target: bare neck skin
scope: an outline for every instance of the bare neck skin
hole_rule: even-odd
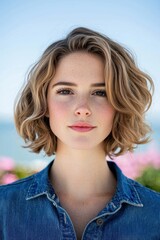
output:
[[[56,158],[52,166],[50,178],[54,188],[57,194],[63,194],[71,197],[76,200],[83,201],[92,197],[96,197],[103,196],[108,193],[114,194],[116,186],[116,181],[106,162],[105,156],[105,152],[101,150],[94,149],[90,150],[85,150],[65,149],[64,152],[61,148],[61,152],[57,151]]]

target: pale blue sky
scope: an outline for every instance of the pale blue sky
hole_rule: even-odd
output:
[[[65,36],[69,31],[75,27],[82,26],[92,28],[105,34],[126,46],[135,54],[139,66],[145,71],[151,75],[154,80],[156,89],[151,110],[149,112],[148,117],[152,120],[156,120],[160,119],[160,106],[159,102],[160,82],[159,75],[160,77],[160,0],[115,0],[111,1],[107,0],[61,0],[57,1],[51,0],[0,0],[0,34],[1,32],[0,42],[0,119],[5,118],[13,120],[13,104],[17,93],[24,81],[25,75],[28,69],[38,58],[50,43]]]

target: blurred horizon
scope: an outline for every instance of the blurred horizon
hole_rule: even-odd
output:
[[[53,159],[54,155],[50,157],[46,156],[45,156],[44,152],[37,154],[31,152],[30,149],[21,147],[25,145],[24,141],[21,138],[17,133],[13,122],[8,120],[9,121],[1,121],[0,119],[0,133],[1,131],[0,138],[1,147],[0,150],[0,158],[3,157],[9,157],[13,159],[16,163],[27,165],[30,161],[31,160],[36,161],[38,160],[49,161]],[[152,141],[149,143],[142,145],[140,145],[136,148],[134,153],[144,153],[148,154],[148,152],[157,153],[155,152],[160,153],[160,126],[158,122],[157,123],[155,122],[152,126],[153,130],[153,134],[151,135]]]

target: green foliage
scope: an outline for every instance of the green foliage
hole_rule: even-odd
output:
[[[136,179],[138,182],[147,187],[158,192],[160,192],[160,169],[156,169],[152,167],[148,167],[148,168],[144,170],[141,176]]]
[[[29,176],[33,174],[34,172],[29,171],[27,168],[18,167],[14,170],[14,174],[18,177],[16,178],[21,179]]]

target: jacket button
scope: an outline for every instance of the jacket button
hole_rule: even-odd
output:
[[[97,219],[96,223],[98,223],[96,224],[100,226],[103,225],[104,221],[102,218],[98,218],[100,219]]]

